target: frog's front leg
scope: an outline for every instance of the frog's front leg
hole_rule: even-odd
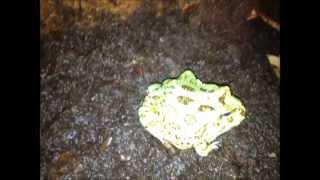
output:
[[[218,150],[221,146],[221,142],[217,140],[215,141],[214,141],[208,146],[211,146],[213,150]]]
[[[194,146],[195,149],[197,153],[201,156],[208,156],[208,155],[211,150],[215,150],[219,148],[221,144],[219,141],[213,141],[212,143],[208,144],[207,142],[203,141],[201,141],[201,142],[195,145]]]

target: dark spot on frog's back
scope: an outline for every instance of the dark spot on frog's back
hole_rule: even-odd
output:
[[[215,109],[211,106],[207,105],[200,105],[198,108],[199,111],[204,112],[209,112],[214,110]]]
[[[214,92],[214,90],[209,90],[202,87],[199,89],[204,92]]]
[[[156,100],[160,99],[160,97],[156,95],[151,97],[153,98],[152,99]]]
[[[184,105],[188,105],[190,103],[194,101],[194,100],[188,97],[184,96],[178,96],[177,99],[178,102],[184,104]]]
[[[192,92],[196,90],[192,87],[186,85],[182,85],[181,87],[186,90],[188,91],[192,91]]]

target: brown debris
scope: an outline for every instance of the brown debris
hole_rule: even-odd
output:
[[[69,23],[83,23],[84,27],[88,26],[93,26],[98,16],[104,13],[109,13],[116,16],[120,20],[124,20],[128,17],[139,7],[143,0],[126,0],[122,1],[114,0],[89,0],[85,1],[81,0],[66,0],[62,1],[46,0],[41,0],[40,3],[41,32],[44,34],[61,31]]]
[[[69,151],[68,151],[61,153],[56,161],[53,162],[52,166],[49,170],[48,177],[49,180],[58,179],[66,173],[70,171],[75,170],[80,171],[82,166],[80,162],[79,162],[74,154]]]
[[[197,9],[199,7],[200,1],[201,0],[194,0],[189,3],[184,4],[182,8],[182,12],[185,14],[190,13]]]
[[[274,71],[274,72],[279,79],[280,77],[280,56],[273,55],[271,54],[267,54],[267,59],[268,57],[269,62],[272,67]]]
[[[95,25],[97,20],[98,16],[104,13],[110,13],[115,20],[126,20],[130,16],[145,2],[142,0],[88,0],[66,0],[62,1],[48,0],[41,0],[40,3],[41,31],[41,33],[47,34],[48,33],[61,31],[63,27],[67,27],[67,24],[74,23],[83,25],[85,27],[91,27]],[[180,10],[184,14],[189,14],[194,12],[198,8],[200,4],[200,0],[156,0],[151,2],[151,14],[153,14],[157,17],[161,16],[168,12],[172,10]]]
[[[112,140],[112,137],[108,138],[108,140],[102,143],[99,147],[100,152],[102,152],[106,151]]]
[[[256,20],[254,19],[260,18],[267,24],[271,26],[273,28],[280,32],[280,24],[274,20],[273,19],[262,12],[258,11],[255,9],[254,9],[249,13],[251,14],[247,17],[247,21]]]

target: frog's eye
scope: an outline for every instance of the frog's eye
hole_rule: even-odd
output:
[[[178,96],[177,99],[178,102],[183,104],[186,105],[187,105],[194,101],[194,100],[188,97],[184,96]]]
[[[198,107],[198,111],[203,112],[209,112],[214,110],[215,109],[211,106],[207,105],[201,105]]]
[[[233,112],[228,112],[221,115],[222,116],[228,116]]]
[[[231,115],[232,113],[237,111],[237,109],[233,109],[233,110],[228,112],[221,115],[221,117],[225,117]]]

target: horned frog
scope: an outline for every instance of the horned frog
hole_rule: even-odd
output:
[[[232,128],[240,124],[241,121],[245,119],[245,108],[239,99],[232,95],[229,86],[221,86],[211,83],[204,83],[197,79],[192,70],[186,70],[175,79],[167,79],[160,83],[156,83],[152,84],[148,87],[146,95],[138,111],[139,121],[146,130],[166,145],[170,144],[177,148],[182,150],[194,147],[197,154],[201,156],[206,156],[214,149],[218,148],[219,144],[216,138],[220,135],[228,131]]]

